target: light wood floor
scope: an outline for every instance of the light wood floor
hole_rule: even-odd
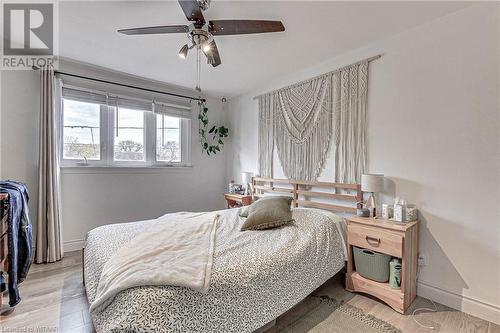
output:
[[[67,253],[61,262],[43,265],[33,265],[26,280],[20,287],[22,302],[8,315],[0,317],[0,332],[94,332],[88,310],[88,305],[82,283],[81,258],[80,252]],[[420,327],[414,322],[411,316],[413,309],[421,307],[432,307],[431,302],[421,297],[416,299],[407,315],[400,315],[384,304],[368,297],[344,291],[342,281],[343,275],[339,274],[316,290],[313,294],[318,295],[327,295],[338,300],[343,300],[350,304],[363,310],[367,313],[392,324],[405,332],[432,332]],[[500,333],[500,326],[488,322],[441,305],[437,304],[438,309],[436,313],[426,312],[416,316],[424,324],[438,327],[434,332],[459,332]],[[314,306],[319,300],[314,297],[308,297],[292,309],[277,319],[276,325],[267,332],[273,333],[295,320]]]

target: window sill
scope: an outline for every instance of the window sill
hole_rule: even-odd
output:
[[[179,173],[190,172],[194,169],[192,165],[184,166],[162,166],[160,165],[150,166],[81,166],[60,166],[61,174],[149,174],[172,173]]]

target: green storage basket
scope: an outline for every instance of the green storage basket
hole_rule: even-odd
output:
[[[380,282],[387,282],[389,279],[389,263],[391,259],[391,255],[388,255],[357,247],[353,247],[354,261],[356,271],[362,276],[368,279],[374,280]]]

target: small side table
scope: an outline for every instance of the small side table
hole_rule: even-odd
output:
[[[225,193],[224,196],[226,200],[227,204],[227,208],[235,208],[243,206],[246,206],[251,204],[253,200],[251,195],[245,195],[235,194]]]
[[[405,224],[398,224],[389,220],[352,216],[347,218],[347,243],[348,259],[346,279],[346,290],[353,292],[363,292],[374,296],[382,300],[398,312],[404,314],[415,298],[416,294],[418,245],[418,221],[409,222]],[[402,263],[401,276],[401,289],[392,289],[387,282],[381,283],[362,277],[356,270],[353,258],[353,246],[364,248],[377,252],[387,254],[400,259]]]

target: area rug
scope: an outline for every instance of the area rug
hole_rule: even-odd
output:
[[[288,333],[382,333],[401,333],[401,330],[386,322],[366,314],[361,310],[355,307],[339,302],[334,299],[327,296],[313,296],[321,299],[317,306],[291,324],[279,330],[279,332]]]

